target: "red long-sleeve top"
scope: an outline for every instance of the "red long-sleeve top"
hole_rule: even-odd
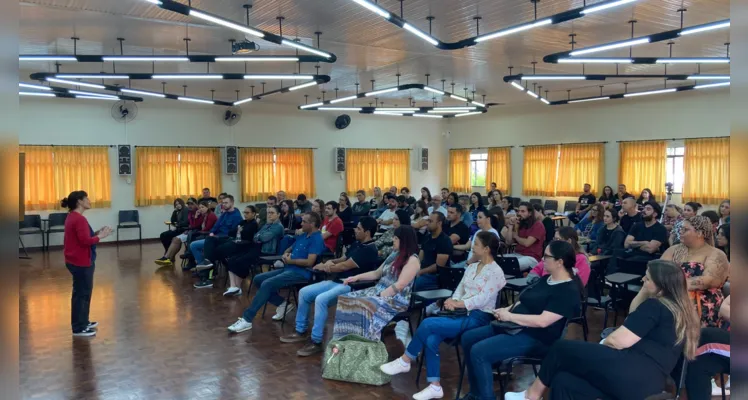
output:
[[[98,236],[92,236],[90,227],[86,218],[80,213],[74,211],[69,213],[65,222],[64,239],[64,257],[66,263],[81,267],[91,267],[91,247],[99,243],[100,239]]]

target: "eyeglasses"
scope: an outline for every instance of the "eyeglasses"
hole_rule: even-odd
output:
[[[544,254],[543,257],[544,262],[547,259],[552,260],[556,258],[551,255]]]
[[[242,213],[246,214],[250,214],[250,212],[249,211],[245,211]]]

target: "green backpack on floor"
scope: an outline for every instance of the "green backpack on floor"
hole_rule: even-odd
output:
[[[372,341],[357,335],[347,335],[341,338],[328,343],[323,360],[322,371],[322,377],[326,379],[380,386],[390,382],[392,378],[380,370],[380,366],[388,362],[388,353],[384,344],[380,341]]]

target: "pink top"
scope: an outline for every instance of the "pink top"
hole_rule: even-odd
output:
[[[582,253],[576,254],[575,269],[577,274],[580,278],[584,286],[586,286],[589,278],[590,272],[590,266],[586,255]],[[541,277],[549,274],[544,268],[544,261],[541,261],[532,269],[530,273],[533,273]]]

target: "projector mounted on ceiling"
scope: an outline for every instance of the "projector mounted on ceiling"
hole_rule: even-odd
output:
[[[245,55],[259,50],[259,45],[252,41],[244,40],[244,41],[232,43],[232,53],[235,55]]]

